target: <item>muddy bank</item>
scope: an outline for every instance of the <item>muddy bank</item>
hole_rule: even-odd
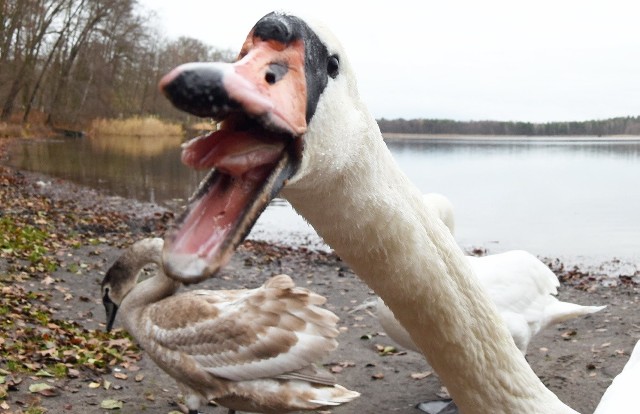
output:
[[[27,257],[5,247],[0,254],[0,285],[4,299],[15,298],[0,307],[3,319],[0,344],[0,409],[8,413],[106,413],[105,401],[119,401],[122,413],[166,413],[180,409],[179,391],[171,379],[155,367],[147,357],[120,333],[113,337],[104,337],[104,315],[98,285],[105,271],[124,247],[139,238],[162,234],[176,213],[156,206],[105,195],[61,180],[0,168],[1,221],[39,230],[50,237],[36,240],[45,250],[42,261],[34,263]],[[244,243],[219,277],[197,287],[221,289],[259,286],[271,275],[287,273],[299,284],[327,297],[327,307],[340,316],[340,346],[324,363],[344,386],[362,392],[362,397],[349,405],[331,410],[336,413],[419,413],[414,407],[418,401],[435,398],[443,392],[437,377],[420,355],[399,349],[395,352],[380,352],[393,343],[383,334],[375,317],[368,310],[352,311],[356,306],[373,297],[373,292],[356,277],[346,264],[333,254],[249,241]],[[559,296],[563,300],[584,304],[607,304],[607,309],[594,315],[560,324],[538,335],[530,344],[527,358],[542,381],[564,401],[581,412],[590,413],[613,377],[620,371],[640,334],[637,273],[611,277],[618,270],[605,266],[597,272],[565,265],[562,261],[550,259],[563,283]],[[77,355],[94,348],[91,359],[73,358],[64,350],[74,349]],[[50,391],[29,391],[32,384],[47,384]],[[205,413],[224,413],[222,408],[210,406],[202,408]]]

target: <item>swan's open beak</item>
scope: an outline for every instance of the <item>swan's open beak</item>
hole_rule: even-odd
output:
[[[190,63],[175,68],[160,81],[160,89],[177,108],[200,117],[211,117],[222,122],[221,130],[194,139],[183,146],[182,161],[194,169],[214,169],[203,181],[190,200],[186,211],[166,237],[163,255],[165,271],[172,277],[186,283],[198,282],[215,274],[229,259],[267,205],[296,171],[301,150],[300,137],[306,132],[306,89],[304,65],[304,45],[301,40],[285,43],[261,38],[250,33],[236,63]]]

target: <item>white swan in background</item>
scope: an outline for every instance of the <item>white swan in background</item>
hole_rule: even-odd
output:
[[[489,297],[497,307],[499,313],[505,322],[518,349],[525,355],[531,338],[542,330],[561,322],[602,310],[606,306],[585,306],[561,301],[556,298],[559,281],[555,274],[535,256],[525,251],[515,250],[481,257],[465,256],[467,260],[487,292]],[[398,322],[389,308],[378,298],[376,309],[379,322],[390,338],[407,349],[420,352],[410,339],[409,335]]]
[[[482,257],[466,256],[466,259],[498,310],[506,324],[517,347],[525,355],[531,338],[542,330],[560,322],[602,310],[606,306],[585,306],[559,301],[555,296],[560,285],[558,278],[541,260],[526,251],[516,250]],[[376,299],[376,317],[389,337],[404,348],[419,352],[408,333],[397,320],[381,298]],[[443,195],[436,193],[427,193],[423,197],[426,206],[440,218],[450,231],[454,235],[454,216],[452,203]]]
[[[304,288],[296,287],[288,275],[274,276],[258,289],[226,290],[193,290],[174,295],[181,284],[167,277],[159,268],[154,276],[137,284],[138,276],[143,266],[152,263],[160,264],[163,241],[157,237],[138,241],[125,251],[108,271],[102,283],[102,293],[108,320],[107,329],[111,330],[118,308],[124,326],[159,367],[176,380],[185,395],[185,400],[190,414],[197,414],[200,403],[214,399],[219,404],[233,410],[269,413],[316,409],[339,405],[355,399],[360,394],[336,384],[329,372],[318,370],[312,365],[337,347],[337,315],[318,306],[325,302],[325,298]]]
[[[455,235],[455,217],[453,205],[447,197],[439,193],[423,193],[423,200],[427,208],[431,209],[434,215],[438,217],[445,225],[448,228],[452,235]]]
[[[163,264],[172,277],[189,280],[204,279],[225,263],[230,254],[228,247],[240,240],[254,211],[258,211],[279,191],[353,270],[382,298],[402,323],[445,385],[461,411],[467,414],[527,413],[562,414],[575,412],[542,384],[514,343],[500,315],[446,226],[424,206],[421,193],[398,167],[381,136],[377,124],[358,94],[354,72],[341,45],[324,25],[283,13],[271,13],[258,21],[245,40],[237,63],[201,63],[179,66],[161,80],[160,87],[174,105],[193,114],[223,120],[223,129],[184,146],[183,161],[193,168],[215,168],[223,179],[221,198],[212,195],[218,187],[204,184],[190,202],[190,206],[176,231],[168,235]],[[238,213],[243,220],[233,221]],[[235,208],[241,204],[252,208]]]

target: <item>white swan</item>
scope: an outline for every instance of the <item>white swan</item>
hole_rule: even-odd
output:
[[[560,322],[602,310],[606,306],[585,306],[561,301],[556,298],[559,281],[555,274],[535,256],[525,251],[516,250],[482,257],[466,256],[467,260],[506,324],[517,347],[525,355],[531,338],[542,330]],[[389,337],[402,346],[415,351],[419,351],[404,328],[400,325],[389,308],[378,298],[376,307],[378,320]]]
[[[525,251],[516,250],[482,257],[466,256],[470,265],[504,320],[517,347],[525,355],[531,338],[542,330],[550,326],[573,318],[602,310],[606,306],[585,306],[559,301],[555,296],[560,285],[558,278],[546,265],[533,255]],[[420,352],[407,332],[394,316],[393,312],[385,305],[383,300],[378,297],[373,304],[376,308],[376,316],[385,333],[396,343],[409,350]],[[426,207],[432,210],[440,219],[454,235],[454,216],[452,203],[443,195],[436,193],[427,193],[423,197]],[[423,411],[441,413],[440,409],[455,411],[451,404],[444,405],[435,401],[430,401],[419,405]]]
[[[426,207],[431,209],[434,215],[438,217],[445,225],[448,228],[452,235],[455,235],[455,217],[453,205],[447,197],[441,194],[431,192],[433,193],[427,193],[422,196]]]
[[[466,259],[503,318],[517,347],[525,355],[531,338],[542,330],[555,324],[574,318],[602,310],[606,306],[585,306],[559,301],[555,296],[560,285],[558,278],[546,265],[533,255],[525,251],[516,250],[482,257],[466,256]],[[420,352],[411,339],[410,335],[400,324],[380,297],[376,302],[376,316],[387,335],[398,344],[413,351]],[[436,193],[426,193],[423,197],[426,207],[430,209],[440,218],[450,231],[454,235],[454,216],[452,203],[443,195]]]
[[[313,364],[337,347],[337,315],[318,306],[325,302],[324,298],[294,284],[290,277],[284,275],[274,276],[258,289],[226,290],[193,290],[174,295],[181,284],[169,278],[159,269],[153,277],[137,283],[141,268],[150,263],[161,264],[162,239],[151,238],[138,241],[125,251],[108,271],[102,283],[102,292],[110,331],[119,308],[124,328],[132,335],[157,365],[175,379],[184,391],[189,414],[196,414],[201,402],[213,399],[219,404],[233,410],[270,413],[309,410],[339,405],[355,399],[360,394],[336,384],[331,375],[315,368]]]
[[[248,34],[236,63],[202,63],[179,66],[161,80],[160,88],[176,107],[200,116],[224,120],[222,130],[189,143],[183,150],[183,162],[194,168],[217,168],[193,197],[177,228],[165,238],[164,267],[173,277],[191,282],[211,276],[223,265],[266,204],[282,187],[282,193],[337,253],[388,304],[446,386],[463,413],[575,413],[542,384],[515,345],[496,308],[474,275],[464,255],[443,223],[423,206],[421,193],[400,170],[383,141],[375,120],[358,95],[355,77],[341,44],[323,25],[282,13],[271,13],[260,20]]]

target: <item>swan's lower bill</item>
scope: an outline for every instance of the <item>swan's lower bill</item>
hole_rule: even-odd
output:
[[[254,39],[245,44],[240,60],[233,64],[223,63],[195,63],[182,65],[173,70],[160,81],[160,88],[176,107],[197,116],[210,117],[222,121],[221,129],[210,134],[196,138],[183,145],[182,162],[193,169],[213,169],[192,197],[184,214],[178,219],[176,227],[165,237],[164,258],[165,271],[173,277],[187,283],[198,282],[215,274],[229,259],[267,205],[295,172],[300,152],[299,137],[306,131],[304,70],[296,69],[302,62],[303,50],[294,44],[284,47],[276,42]]]

